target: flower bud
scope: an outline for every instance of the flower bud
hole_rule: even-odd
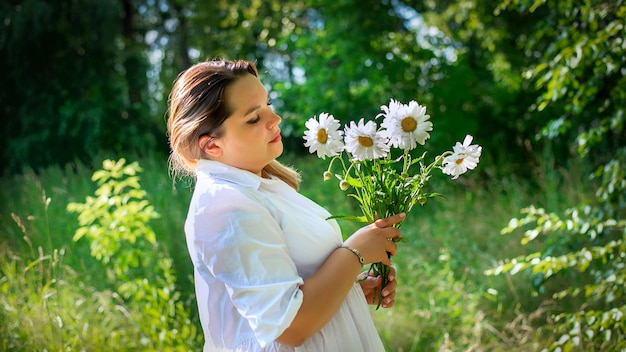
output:
[[[341,180],[339,185],[340,189],[344,191],[348,190],[349,187],[349,183],[345,180]]]
[[[418,199],[418,201],[420,205],[424,205],[426,203],[427,199],[426,197],[420,196]]]
[[[324,181],[329,181],[332,177],[332,173],[328,171],[326,171],[323,173],[323,177]]]

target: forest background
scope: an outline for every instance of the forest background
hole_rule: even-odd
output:
[[[433,183],[446,197],[434,199],[413,213],[403,229],[408,240],[396,257],[399,285],[396,308],[372,312],[388,351],[625,350],[626,332],[624,285],[626,257],[626,134],[623,127],[626,102],[626,3],[622,1],[527,0],[479,1],[321,0],[301,1],[55,0],[4,0],[0,5],[0,85],[0,112],[4,126],[0,133],[0,349],[8,351],[61,350],[200,350],[202,341],[193,294],[192,274],[181,229],[192,187],[189,181],[175,182],[168,176],[165,119],[168,91],[178,73],[195,62],[215,58],[246,59],[256,62],[275,109],[283,118],[284,160],[303,172],[303,193],[337,213],[357,210],[333,182],[321,182],[325,165],[303,148],[304,121],[324,111],[343,121],[375,116],[391,97],[403,102],[414,100],[427,107],[435,128],[425,148],[431,153],[448,149],[468,132],[484,150],[478,170],[453,183],[434,178]],[[346,233],[355,225],[342,223]]]

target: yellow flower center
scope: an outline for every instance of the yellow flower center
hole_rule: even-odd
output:
[[[401,122],[401,126],[404,132],[412,132],[416,129],[417,125],[417,123],[413,117],[409,116],[406,116]]]
[[[461,165],[464,161],[467,156],[468,156],[467,153],[463,152],[462,152],[458,154],[458,157],[456,161],[454,162],[458,165]]]
[[[358,143],[363,146],[365,147],[369,147],[373,146],[373,141],[370,137],[364,136],[358,136]]]
[[[326,143],[328,139],[328,135],[325,129],[322,128],[318,130],[317,135],[317,140],[322,144],[326,144]]]

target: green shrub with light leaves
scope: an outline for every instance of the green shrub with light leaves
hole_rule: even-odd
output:
[[[144,349],[160,350],[165,347],[183,351],[198,345],[199,334],[175,287],[176,277],[172,265],[172,260],[162,253],[153,230],[149,227],[149,222],[159,216],[146,198],[146,193],[140,186],[138,173],[142,171],[137,162],[126,164],[125,158],[117,161],[105,160],[102,169],[95,172],[92,177],[93,181],[98,183],[99,187],[95,192],[95,197],[88,196],[84,203],[71,203],[66,207],[69,211],[79,213],[78,219],[81,227],[75,232],[74,240],[78,241],[84,238],[90,241],[91,254],[107,266],[107,276],[112,283],[118,283],[118,292],[133,310],[130,314],[142,331],[143,337],[140,342]]]
[[[512,219],[501,233],[523,232],[522,244],[540,243],[542,250],[505,261],[486,273],[493,275],[531,271],[534,286],[541,292],[549,286],[552,299],[574,303],[552,314],[553,327],[545,326],[554,332],[555,341],[550,347],[551,351],[590,350],[626,350],[626,242],[626,135],[624,129],[626,98],[626,3],[622,1],[594,1],[582,3],[566,0],[548,5],[546,1],[505,1],[502,8],[517,10],[530,16],[536,14],[544,18],[521,44],[528,53],[541,53],[540,63],[528,69],[525,76],[533,81],[540,95],[531,109],[534,113],[549,113],[554,116],[539,134],[539,138],[570,138],[575,141],[578,154],[594,167],[588,179],[596,191],[579,204],[568,206],[566,210],[559,212],[531,206],[522,209],[522,217]],[[558,278],[565,278],[566,287],[549,284]]]

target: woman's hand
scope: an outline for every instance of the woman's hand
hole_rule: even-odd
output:
[[[401,235],[399,230],[392,226],[397,223],[401,222],[406,216],[403,212],[386,218],[376,220],[375,222],[359,229],[344,242],[345,245],[355,248],[359,251],[364,258],[365,264],[381,262],[386,265],[391,266],[390,256],[396,255],[397,247],[394,240],[400,238]]]
[[[374,272],[366,271],[359,274],[358,279],[365,296],[368,304],[377,305],[380,294],[382,279],[381,275],[376,276]],[[395,268],[391,267],[389,273],[387,286],[382,289],[383,301],[381,305],[384,308],[389,308],[393,306],[395,302],[396,285],[395,276]]]

